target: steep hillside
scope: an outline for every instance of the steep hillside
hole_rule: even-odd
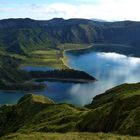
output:
[[[76,126],[76,125],[82,118],[82,116],[86,114],[87,110],[88,109],[75,107],[74,106],[66,104],[57,104],[55,103],[51,100],[42,96],[29,94],[30,95],[26,95],[22,98],[19,101],[16,106],[2,106],[0,109],[0,134],[1,136],[8,133],[15,132],[31,132],[35,131],[46,132],[60,132],[77,131]]]
[[[109,90],[104,93],[93,98],[93,102],[91,104],[87,105],[88,108],[92,108],[93,110],[87,114],[81,123],[79,124],[79,128],[83,131],[91,131],[96,132],[94,131],[111,132],[115,132],[123,134],[138,135],[140,134],[140,117],[139,119],[140,113],[140,83],[136,83],[138,84],[124,84]]]
[[[59,104],[55,103],[51,100],[46,97],[41,96],[33,94],[26,95],[20,99],[16,105],[10,106],[0,106],[0,131],[1,136],[6,135],[10,133],[15,133],[19,134],[21,133],[44,132],[86,132],[106,132],[122,134],[135,135],[140,135],[140,117],[139,119],[140,113],[140,83],[135,84],[124,84],[109,90],[104,93],[104,94],[96,96],[91,104],[84,107],[77,107],[72,105],[66,104]]]
[[[140,34],[140,23],[138,22],[127,21],[117,22],[99,22],[90,20],[82,19],[72,19],[66,20],[58,18],[46,21],[39,21],[28,19],[14,19],[0,20],[0,50],[4,50],[10,52],[18,53],[23,54],[27,54],[31,51],[51,48],[60,49],[56,47],[60,44],[69,43],[107,43],[122,44],[132,46],[137,50],[138,49],[139,51],[140,47],[139,46],[140,42],[139,38]]]
[[[3,53],[1,54],[0,55],[0,83],[13,82],[15,83],[22,82],[26,79],[26,73],[17,69],[18,65],[21,63],[21,59],[18,59],[9,55]]]

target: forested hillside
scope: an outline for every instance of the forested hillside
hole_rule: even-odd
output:
[[[51,48],[60,49],[56,47],[60,44],[69,43],[107,43],[121,44],[133,46],[135,48],[140,49],[139,45],[140,43],[139,37],[140,35],[140,23],[138,22],[129,21],[115,22],[99,22],[90,20],[82,19],[72,19],[66,20],[57,18],[52,20],[44,21],[40,21],[29,19],[12,19],[0,20],[0,49],[9,52],[11,52],[23,54],[28,54],[30,51],[35,50],[46,49]]]

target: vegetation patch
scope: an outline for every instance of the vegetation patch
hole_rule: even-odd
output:
[[[66,134],[58,133],[43,133],[35,132],[33,133],[26,134],[22,133],[19,133],[11,134],[7,136],[0,138],[0,140],[34,140],[32,139],[37,140],[139,140],[139,137],[135,137],[119,135],[108,133],[109,134],[101,133],[79,133],[81,132],[77,133],[64,133]]]
[[[56,49],[37,50],[33,51],[30,53],[29,53],[24,62],[21,66],[22,67],[27,66],[25,65],[38,66],[46,66],[51,68],[60,69],[66,69],[70,67],[67,64],[67,60],[64,55],[64,54],[66,50],[75,49],[80,49],[85,48],[89,45],[87,44],[72,44],[66,43],[68,44],[64,44],[58,45]]]
[[[28,73],[32,76],[31,77],[36,79],[43,78],[46,80],[48,79],[49,80],[58,80],[62,81],[75,82],[87,83],[88,82],[94,82],[96,79],[92,76],[86,73],[86,72],[70,69],[65,69],[63,70],[59,70],[43,71],[31,71]]]

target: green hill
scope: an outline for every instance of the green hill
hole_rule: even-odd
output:
[[[23,137],[26,137],[26,133],[43,132],[57,132],[61,133],[68,132],[98,132],[123,134],[127,135],[140,136],[140,124],[139,120],[140,112],[140,83],[135,84],[124,84],[114,88],[107,91],[103,94],[96,96],[93,100],[93,102],[85,107],[78,107],[68,104],[59,104],[55,103],[51,100],[46,97],[34,94],[30,94],[26,95],[20,99],[16,105],[10,106],[5,105],[0,107],[0,122],[1,126],[0,128],[1,136],[6,135],[10,133],[16,133],[17,137],[19,137],[19,134],[24,133]],[[44,135],[43,133],[40,135]],[[37,134],[32,134],[35,135]]]
[[[138,84],[124,84],[116,87],[105,92],[104,94],[98,95],[94,97],[92,103],[86,106],[86,107],[94,109],[86,115],[83,120],[79,125],[79,128],[83,131],[91,131],[96,132],[94,131],[111,132],[116,132],[122,134],[139,135],[140,133],[139,129],[140,125],[139,119],[140,109],[140,83],[136,83]]]
[[[55,103],[51,100],[42,96],[30,94],[26,95],[22,98],[19,101],[16,106],[2,106],[0,109],[0,125],[1,123],[0,131],[1,136],[12,132],[32,132],[36,131],[45,132],[60,132],[77,131],[76,124],[81,120],[83,115],[87,114],[87,109],[83,108],[74,107],[74,106],[66,104],[57,104]]]

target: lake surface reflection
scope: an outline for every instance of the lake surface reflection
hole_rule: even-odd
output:
[[[106,90],[120,84],[125,83],[132,83],[139,82],[140,80],[140,58],[132,57],[127,57],[127,56],[115,53],[93,52],[95,51],[85,53],[83,49],[83,52],[77,53],[72,53],[68,52],[64,55],[68,56],[69,62],[68,62],[71,67],[79,70],[83,70],[94,76],[98,81],[93,83],[87,84],[62,83],[60,82],[52,82],[44,81],[48,86],[48,88],[44,91],[38,92],[35,94],[41,94],[49,97],[58,102],[65,102],[72,103],[78,105],[84,105],[90,103],[95,95],[102,93]],[[6,99],[5,100],[5,95],[7,98],[9,94],[1,93],[0,91],[0,104],[7,103],[12,103],[17,101],[17,99],[21,97],[22,93],[12,93],[10,94],[10,98]],[[30,70],[35,70],[34,67],[30,67]],[[11,94],[13,94],[13,96],[11,99]]]
[[[78,55],[74,55],[67,53],[67,55],[70,61],[69,60],[69,65],[74,68],[76,69],[83,70],[89,73],[94,76],[99,80],[95,83],[84,85],[76,85],[71,88],[71,93],[76,96],[74,97],[80,100],[81,104],[85,104],[90,102],[92,99],[92,97],[98,94],[102,93],[108,89],[123,83],[132,83],[139,82],[140,80],[140,58],[132,57],[127,57],[127,56],[115,53],[94,52]]]

